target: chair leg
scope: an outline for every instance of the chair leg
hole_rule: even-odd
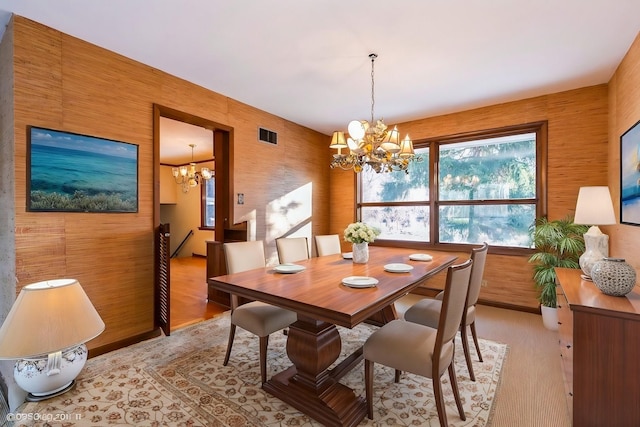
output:
[[[367,407],[367,414],[369,419],[373,420],[373,380],[374,362],[369,360],[365,359],[365,392]]]
[[[480,351],[475,325],[475,321],[469,325],[472,333],[472,335],[476,349],[478,356],[480,362],[484,362]]]
[[[229,360],[232,347],[234,339],[236,329],[236,325],[232,323],[230,326],[229,338],[228,343],[226,354],[223,363],[224,366],[227,366]]]
[[[459,413],[461,420],[466,421],[466,415],[463,407],[461,401],[457,382],[454,365],[453,360],[449,365],[448,369],[451,385],[456,403]]]
[[[466,362],[470,378],[472,381],[476,381],[471,359],[469,348],[468,338],[466,326],[461,325],[460,330],[462,342],[463,349]]]
[[[261,378],[262,384],[266,383],[267,379],[267,373],[266,360],[268,343],[269,335],[259,338],[259,354],[260,364]]]
[[[432,379],[434,394],[436,405],[438,415],[441,427],[448,427],[444,397],[442,391],[442,387],[440,379],[435,374]]]

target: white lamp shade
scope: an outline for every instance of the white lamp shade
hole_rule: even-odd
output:
[[[345,138],[344,132],[335,131],[332,135],[332,139],[330,144],[330,148],[337,149],[348,148]]]
[[[399,131],[398,131],[396,126],[392,130],[387,133],[387,137],[385,139],[381,144],[381,148],[388,152],[393,154],[399,152],[401,148],[400,145]]]
[[[104,331],[105,325],[77,280],[73,279],[58,279],[31,284],[23,287],[0,330],[0,359],[15,359],[47,354],[63,350],[86,342],[94,338]]]
[[[364,137],[366,129],[364,124],[362,121],[354,120],[348,124],[348,131],[350,136],[356,141],[362,139]]]
[[[609,225],[616,224],[616,220],[611,197],[607,186],[591,186],[589,187],[581,187],[578,196],[574,220],[575,224],[594,225]]]
[[[415,156],[414,155],[414,151],[412,141],[407,134],[405,138],[402,142],[401,145],[401,150],[399,156],[403,158],[407,158]]]

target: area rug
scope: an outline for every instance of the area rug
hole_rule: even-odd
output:
[[[38,403],[26,402],[16,412],[17,426],[87,426],[116,425],[159,426],[321,426],[317,422],[262,390],[260,383],[257,338],[238,328],[229,366],[223,366],[229,327],[229,313],[217,317],[160,337],[90,359],[78,378],[76,388],[62,396]],[[399,385],[393,382],[393,370],[376,364],[374,387],[374,420],[364,419],[361,426],[439,426],[430,379],[404,373]],[[457,337],[455,367],[467,420],[463,421],[459,418],[447,376],[443,379],[449,426],[489,426],[503,363],[507,353],[507,345],[480,339],[480,345],[484,362],[473,361],[477,382],[469,380],[460,341]],[[285,353],[286,335],[276,332],[270,338],[268,356],[269,377],[291,365]],[[369,325],[360,325],[353,329],[339,328],[343,344],[342,358],[361,345],[376,327]],[[340,381],[364,396],[364,371],[362,362]]]

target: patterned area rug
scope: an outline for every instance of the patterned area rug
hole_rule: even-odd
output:
[[[222,366],[228,337],[229,315],[225,313],[219,317],[178,330],[168,337],[160,337],[90,359],[78,378],[76,388],[62,396],[38,403],[28,402],[22,405],[17,412],[29,421],[16,422],[15,425],[51,426],[55,425],[74,426],[124,425],[151,426],[316,426],[320,424],[261,389],[258,359],[258,341],[256,337],[238,328],[230,361],[227,367]],[[376,364],[374,420],[363,419],[362,426],[439,426],[431,385],[431,380],[405,373],[399,384],[393,384],[393,370]],[[469,380],[459,339],[456,348],[456,370],[467,421],[460,421],[446,374],[443,378],[449,426],[486,426],[490,424],[494,400],[499,385],[502,366],[507,353],[507,345],[480,339],[484,363],[473,360],[477,382]],[[268,357],[269,377],[291,365],[285,354],[286,336],[276,332],[270,338]],[[339,328],[343,344],[343,357],[359,347],[375,328],[369,325],[360,325],[353,329]],[[362,362],[340,381],[353,388],[358,395],[364,395],[364,370]],[[476,358],[472,349],[472,360]]]

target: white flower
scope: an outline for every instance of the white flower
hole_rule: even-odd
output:
[[[374,241],[376,237],[380,234],[380,231],[374,227],[373,227],[361,222],[356,222],[349,225],[344,231],[344,240],[348,242],[355,243],[361,243],[365,242],[370,243]]]

